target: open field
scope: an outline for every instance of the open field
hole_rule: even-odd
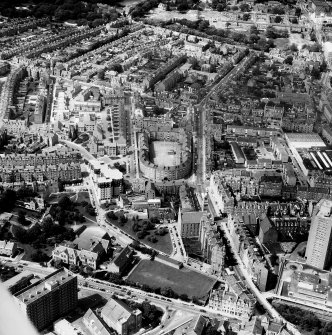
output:
[[[151,159],[154,164],[162,166],[175,166],[180,164],[180,160],[181,146],[180,144],[176,142],[160,141],[153,141],[150,146],[150,149]]]
[[[178,294],[187,294],[189,298],[196,297],[199,299],[206,299],[209,292],[215,284],[215,280],[194,271],[184,268],[179,270],[159,262],[158,261],[142,260],[128,277],[128,280],[142,284],[145,284],[151,287],[158,288],[158,287],[162,288],[169,287]]]

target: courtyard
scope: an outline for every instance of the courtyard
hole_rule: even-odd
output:
[[[176,142],[162,141],[153,141],[150,145],[150,153],[151,161],[155,164],[161,166],[175,166],[180,164],[180,160],[181,146],[180,144]]]

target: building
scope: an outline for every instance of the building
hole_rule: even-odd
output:
[[[140,310],[131,310],[126,304],[121,301],[117,300],[111,298],[107,303],[101,310],[101,316],[104,322],[111,328],[117,331],[118,335],[129,335],[137,332],[141,328],[142,318],[142,314]]]
[[[83,322],[84,324],[93,335],[111,335],[111,331],[107,329],[107,328],[96,314],[90,309],[88,309],[83,318]]]
[[[59,269],[46,277],[22,290],[16,293],[14,297],[20,308],[39,331],[50,325],[60,317],[66,314],[76,307],[78,299],[77,288],[77,277],[63,269]]]
[[[200,233],[200,228],[201,224],[206,218],[207,213],[202,211],[198,212],[181,212],[181,209],[179,212],[178,220],[178,224],[181,235],[184,238],[198,238]]]
[[[305,256],[307,261],[307,264],[320,269],[327,269],[331,265],[332,249],[332,200],[322,199],[318,203],[315,207],[313,212],[311,224]]]
[[[134,258],[134,252],[130,247],[126,246],[126,247],[117,254],[116,254],[114,258],[108,266],[107,269],[109,272],[116,273],[121,275],[129,266],[133,264]]]
[[[62,319],[54,323],[54,332],[58,335],[85,335],[85,334],[80,327],[72,324],[65,319]]]
[[[88,228],[76,239],[72,242],[65,242],[61,244],[56,246],[52,252],[52,259],[55,261],[60,261],[64,263],[64,264],[80,266],[81,265],[90,267],[95,270],[97,269],[103,257],[103,256],[107,255],[111,246],[111,240],[108,234],[99,228],[94,229],[92,228]]]
[[[274,226],[270,221],[268,217],[264,214],[261,219],[259,225],[259,239],[260,243],[275,242],[277,242],[278,238],[278,233]]]
[[[46,103],[46,99],[44,95],[40,94],[39,94],[35,103],[34,114],[34,123],[37,124],[41,124],[43,123],[45,119]]]
[[[114,197],[118,197],[122,191],[123,179],[123,175],[118,169],[112,168],[103,162],[96,160],[90,160],[89,163],[90,170],[92,173],[92,179],[94,182],[98,199],[102,202],[109,200]]]
[[[202,335],[203,332],[208,323],[207,319],[203,316],[202,315],[198,315],[198,316],[191,317],[187,320],[186,320],[174,330],[172,331],[172,335],[185,335],[183,334],[192,335]]]
[[[9,242],[4,241],[0,241],[0,255],[9,256],[7,257],[12,257],[16,251],[17,249],[17,244],[14,242],[7,241]]]
[[[234,142],[230,142],[230,144],[233,156],[236,164],[244,164],[245,162],[245,157],[241,148],[238,144],[239,143]]]
[[[239,295],[225,289],[219,289],[217,290],[213,290],[210,295],[208,306],[210,308],[221,312],[227,314],[232,317],[239,317],[242,319],[249,319],[252,314],[253,316],[256,300],[253,295],[248,292],[243,292]]]
[[[210,179],[210,184],[209,188],[208,199],[215,213],[214,214],[215,216],[219,216],[223,213],[228,213],[228,214],[233,212],[235,203],[232,195],[223,177],[223,174],[219,171],[215,171],[212,175]]]
[[[280,197],[281,195],[283,182],[281,176],[275,176],[263,175],[260,180],[259,187],[259,195],[263,197],[269,197],[267,198],[274,197]]]
[[[173,180],[183,179],[190,174],[192,167],[192,135],[184,130],[183,128],[179,128],[167,129],[167,124],[162,124],[158,129],[158,125],[150,132],[150,128],[146,129],[140,129],[143,131],[136,134],[138,143],[139,151],[138,159],[140,163],[138,167],[143,176],[151,180],[158,181],[163,181],[164,179]],[[162,142],[160,141],[170,142],[174,142],[178,148],[177,150],[170,150],[167,154],[169,158],[167,162],[154,159],[151,161],[152,154],[150,153],[151,149],[151,144],[154,142]]]
[[[275,136],[276,137],[271,138],[270,144],[272,148],[275,155],[276,155],[277,159],[281,160],[283,163],[287,163],[289,158],[289,157],[284,145],[279,138]]]
[[[157,261],[164,264],[168,266],[170,266],[177,269],[181,269],[183,267],[183,263],[173,259],[167,256],[165,256],[161,254],[160,254],[155,257],[155,261]]]
[[[288,296],[293,298],[311,302],[311,303],[324,305],[327,307],[332,307],[332,276],[330,273],[318,274],[320,275],[315,274],[307,273],[303,271],[294,271],[291,276],[291,280],[288,286]]]

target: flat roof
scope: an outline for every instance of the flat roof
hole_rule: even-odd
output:
[[[26,304],[28,304],[34,301],[56,288],[60,285],[73,279],[74,277],[68,272],[63,269],[60,269],[47,276],[43,279],[18,292],[15,296],[16,298]]]

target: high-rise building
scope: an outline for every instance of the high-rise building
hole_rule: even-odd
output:
[[[15,295],[15,299],[21,309],[27,316],[38,330],[41,330],[50,325],[50,324],[76,307],[78,299],[77,284],[77,277],[63,269],[59,269],[46,277],[16,293]]]
[[[313,212],[311,224],[306,251],[307,264],[316,267],[320,269],[325,269],[331,264],[332,250],[332,201],[325,199],[321,199],[317,204]]]

